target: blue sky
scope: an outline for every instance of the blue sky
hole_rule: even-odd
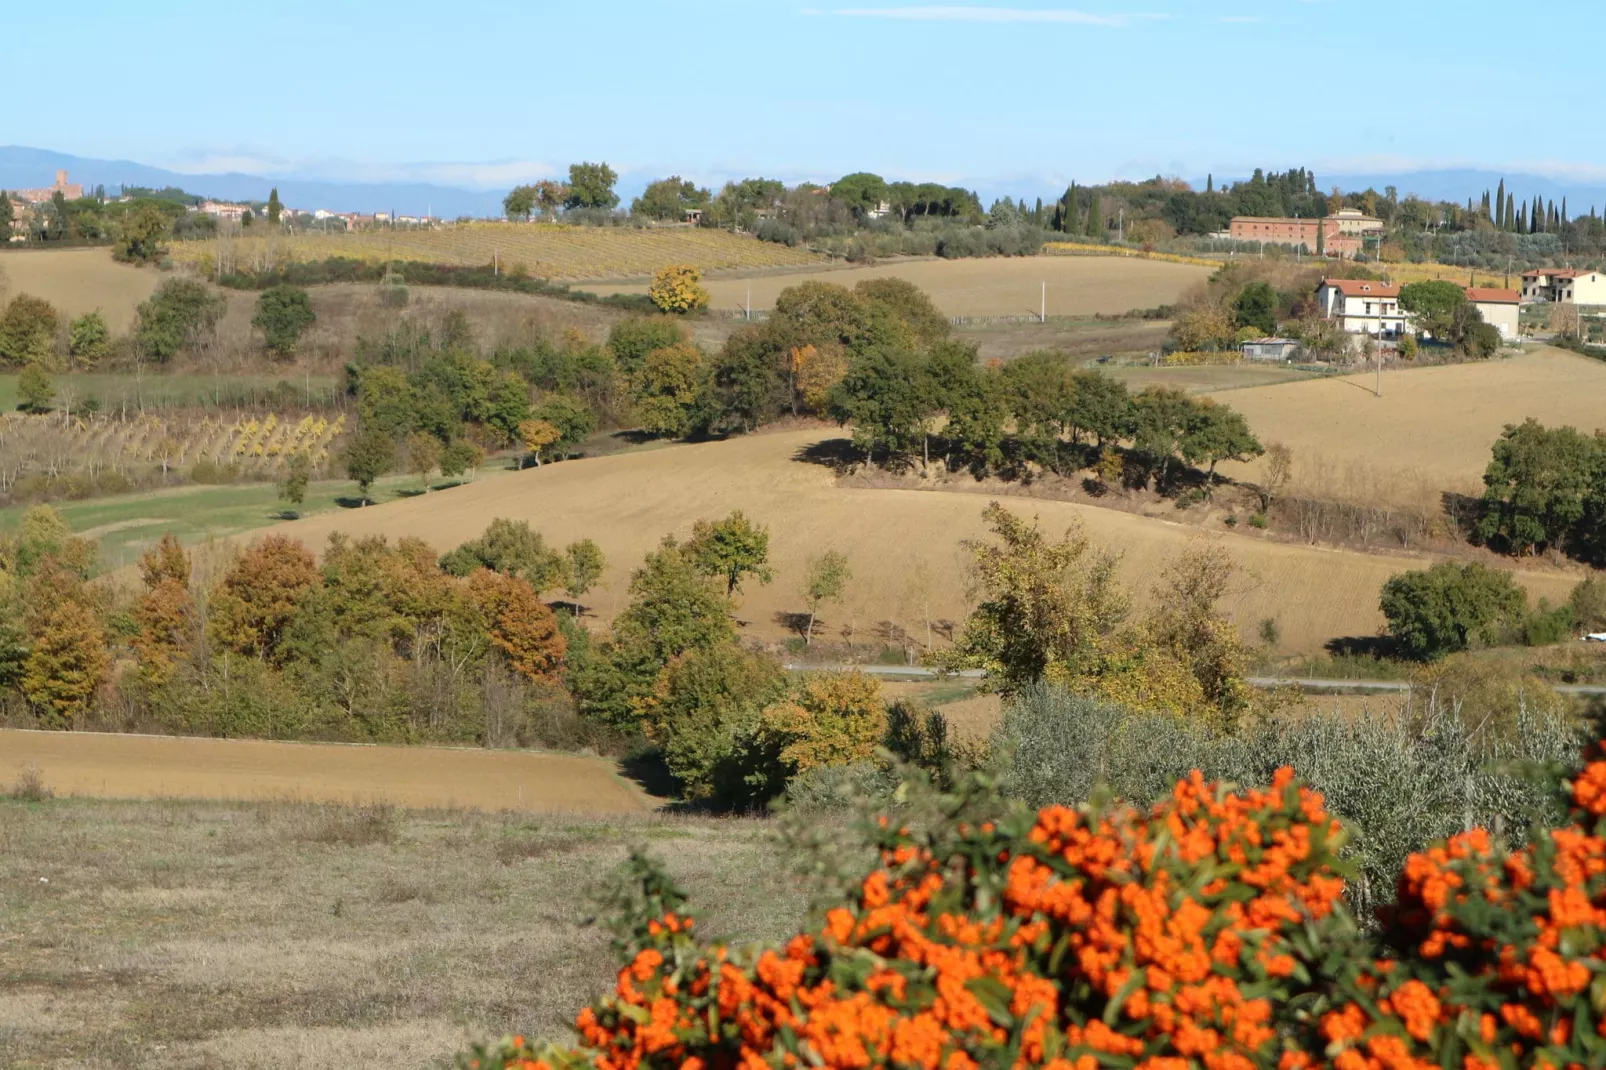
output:
[[[827,179],[860,168],[899,178],[1050,189],[1065,182],[1154,175],[1240,174],[1257,165],[1354,172],[1472,165],[1591,181],[1606,178],[1606,145],[1598,136],[1606,88],[1597,65],[1606,9],[1598,0],[1558,0],[1533,19],[1511,2],[1407,0],[1357,6],[1336,0],[1101,0],[944,6],[846,0],[851,6],[759,0],[565,0],[358,3],[338,0],[237,4],[76,0],[68,13],[35,3],[8,12],[0,141],[196,171],[232,170],[349,179],[420,179],[490,188],[559,171],[575,159],[605,159],[621,172],[680,173],[709,182],[744,173]]]

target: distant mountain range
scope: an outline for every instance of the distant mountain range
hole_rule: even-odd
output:
[[[110,191],[119,186],[163,187],[174,186],[197,195],[229,201],[264,201],[272,188],[277,188],[283,203],[298,210],[326,209],[339,212],[387,211],[411,215],[431,214],[444,218],[500,215],[503,191],[485,191],[422,183],[357,183],[293,177],[265,177],[238,173],[206,174],[181,173],[124,160],[102,160],[25,147],[0,146],[0,189],[49,187],[58,169],[68,170],[71,181],[89,187],[104,185]]]
[[[0,189],[49,187],[57,170],[66,169],[74,182],[113,189],[118,186],[177,187],[201,196],[234,201],[263,201],[276,186],[284,203],[298,210],[325,209],[342,212],[390,211],[397,214],[483,217],[500,215],[504,189],[484,190],[420,182],[357,182],[298,176],[262,176],[231,172],[218,174],[184,173],[124,160],[103,160],[26,147],[0,146]],[[1578,182],[1526,173],[1505,173],[1476,169],[1445,169],[1395,173],[1345,174],[1316,172],[1318,185],[1324,192],[1335,185],[1346,191],[1395,186],[1401,197],[1411,194],[1434,200],[1479,201],[1484,190],[1493,191],[1501,179],[1520,203],[1537,196],[1560,203],[1565,196],[1572,215],[1586,213],[1592,205],[1606,210],[1606,184]],[[1049,202],[1063,191],[1047,180],[1020,176],[1003,178],[977,178],[959,183],[978,191],[984,205],[1005,194],[1038,196]],[[625,205],[655,176],[642,171],[621,174],[618,190]],[[1237,179],[1217,175],[1218,187]],[[1195,188],[1204,188],[1203,178],[1194,181]]]

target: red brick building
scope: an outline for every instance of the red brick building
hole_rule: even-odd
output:
[[[1234,217],[1230,224],[1230,235],[1233,240],[1291,247],[1304,246],[1309,253],[1315,254],[1320,247],[1327,256],[1352,258],[1362,250],[1362,238],[1346,232],[1338,218],[1307,219],[1274,217]]]

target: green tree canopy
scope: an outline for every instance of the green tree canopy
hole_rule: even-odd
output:
[[[506,217],[512,220],[528,220],[535,210],[537,203],[537,189],[532,185],[520,185],[511,190],[504,199],[503,204]]]
[[[48,301],[20,292],[6,306],[0,317],[0,362],[15,366],[50,362],[54,356],[55,336],[59,322],[58,313]]]
[[[1399,307],[1413,315],[1417,328],[1430,334],[1436,339],[1453,340],[1454,318],[1458,309],[1466,303],[1465,294],[1460,285],[1446,280],[1427,280],[1403,285],[1399,293]]]
[[[1275,332],[1278,298],[1275,290],[1267,281],[1258,281],[1247,284],[1234,300],[1233,305],[1236,327],[1253,327],[1263,335],[1270,335]]]
[[[649,183],[642,195],[634,199],[631,206],[631,214],[664,221],[681,221],[689,210],[705,208],[711,197],[709,190],[699,187],[692,181],[682,179],[677,175]]]
[[[259,297],[252,325],[263,332],[266,348],[277,357],[292,356],[302,335],[317,319],[308,292],[299,286],[281,284],[263,291]]]
[[[1574,539],[1576,526],[1585,516],[1592,496],[1606,489],[1597,487],[1597,481],[1606,470],[1606,438],[1586,436],[1571,427],[1547,428],[1530,418],[1520,425],[1507,425],[1495,443],[1484,477],[1485,489],[1477,532],[1486,543],[1507,552],[1526,555],[1551,546],[1562,547]]]
[[[831,185],[830,194],[832,199],[840,202],[859,215],[877,210],[880,204],[888,198],[888,187],[884,179],[875,174],[860,172],[845,176]]]
[[[732,597],[738,592],[744,576],[752,575],[762,584],[768,584],[774,578],[768,557],[769,533],[766,527],[752,523],[741,510],[737,510],[724,519],[714,522],[699,520],[695,523],[691,539],[684,545],[683,551],[698,569],[708,576],[719,579],[725,584],[727,597]]]
[[[1526,598],[1509,573],[1473,563],[1444,562],[1425,570],[1407,572],[1394,576],[1383,586],[1379,605],[1388,623],[1388,630],[1406,655],[1423,660],[1431,660],[1475,646],[1496,643],[1507,629],[1520,621],[1526,610]]]
[[[223,297],[201,282],[181,278],[172,278],[163,282],[151,298],[139,306],[135,338],[140,350],[150,359],[164,363],[194,343],[203,333],[214,328],[226,308]]]
[[[620,201],[614,190],[618,175],[605,163],[582,162],[571,165],[569,169],[568,195],[565,205],[570,208],[613,209]]]

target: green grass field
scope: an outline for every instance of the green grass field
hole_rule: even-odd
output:
[[[152,373],[139,376],[127,373],[66,373],[51,377],[57,391],[54,407],[78,409],[92,398],[104,413],[124,408],[164,409],[186,407],[216,408],[260,404],[286,406],[326,405],[336,400],[342,385],[335,375],[301,375],[288,368],[285,375],[225,375]],[[17,390],[18,374],[0,374],[0,412],[15,411],[19,403]]]
[[[91,500],[52,503],[78,532],[99,540],[102,566],[108,570],[130,565],[165,533],[171,531],[187,546],[268,526],[283,519],[284,503],[279,500],[273,483],[208,486],[188,484],[172,488]],[[357,508],[355,486],[351,480],[330,480],[311,483],[299,514],[306,516]],[[389,476],[375,483],[371,501],[384,502],[419,493],[419,480],[412,476]],[[25,505],[0,509],[0,531],[12,530],[19,524]],[[510,470],[504,461],[492,461],[476,475],[477,480],[495,478]],[[436,481],[432,493],[449,495],[454,482]]]

